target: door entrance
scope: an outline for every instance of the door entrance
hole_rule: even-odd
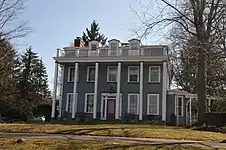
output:
[[[115,118],[115,99],[108,99],[107,102],[107,120],[114,120]]]
[[[119,106],[116,106],[116,95],[118,94],[114,93],[102,93],[101,96],[101,119],[104,120],[115,120],[116,114],[116,108],[119,107],[119,116],[121,116],[121,100],[122,94],[120,94]]]

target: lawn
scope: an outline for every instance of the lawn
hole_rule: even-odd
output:
[[[120,143],[112,142],[100,142],[92,141],[72,140],[54,140],[50,139],[46,140],[34,139],[30,139],[25,142],[21,143],[15,143],[16,139],[0,139],[0,149],[3,150],[82,150],[80,149],[87,150],[105,150],[109,149],[126,150],[124,149],[133,150],[201,150],[201,148],[193,147],[189,146],[175,145],[170,147],[161,145],[156,146],[137,144]]]
[[[221,141],[226,139],[226,134],[220,133],[211,132],[203,131],[196,131],[191,129],[187,129],[180,127],[174,127],[154,125],[143,125],[121,124],[106,124],[78,125],[70,125],[50,124],[0,124],[0,132],[11,132],[42,133],[65,134],[89,135],[94,135],[117,136],[132,137],[153,138],[176,139],[198,140],[209,141]]]

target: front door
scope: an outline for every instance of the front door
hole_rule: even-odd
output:
[[[115,99],[108,99],[107,102],[107,120],[114,120],[115,118]]]

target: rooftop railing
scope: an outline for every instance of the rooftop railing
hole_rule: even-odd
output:
[[[166,56],[166,50],[163,48],[142,48],[133,50],[131,49],[115,49],[117,50],[111,49],[105,49],[103,48],[94,50],[86,49],[67,49],[69,48],[63,50],[59,50],[59,52],[58,56],[61,57],[116,57],[114,56],[121,57],[138,56]]]

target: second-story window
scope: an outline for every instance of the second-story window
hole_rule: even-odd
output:
[[[68,69],[68,82],[74,82],[75,72],[75,67],[73,66],[69,66]],[[78,82],[79,75],[77,71],[77,80]]]
[[[117,66],[108,66],[107,73],[107,82],[116,82],[117,80]]]
[[[95,80],[95,66],[88,66],[87,69],[87,82],[94,82]]]
[[[129,66],[128,69],[128,82],[139,82],[139,67],[137,66]]]
[[[160,82],[160,66],[150,66],[149,69],[149,82]]]
[[[68,68],[68,82],[74,82],[74,78],[75,68],[71,66]]]

